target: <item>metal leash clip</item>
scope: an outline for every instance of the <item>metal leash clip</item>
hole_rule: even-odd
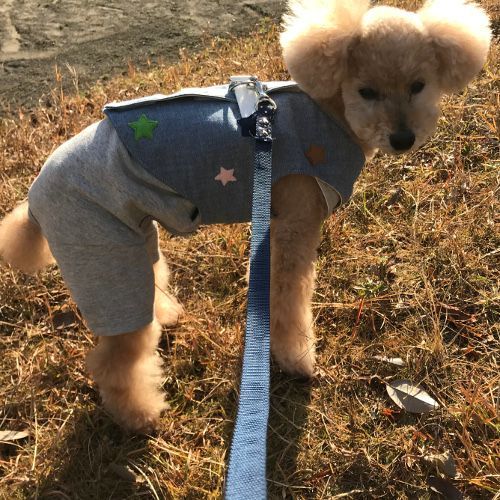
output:
[[[238,122],[241,127],[242,134],[245,136],[251,136],[261,141],[270,142],[272,138],[270,124],[273,118],[277,105],[269,96],[266,92],[267,88],[256,76],[246,75],[231,76],[229,87],[229,92],[234,92],[239,107],[241,118]]]

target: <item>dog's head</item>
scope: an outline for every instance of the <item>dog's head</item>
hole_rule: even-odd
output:
[[[391,7],[380,6],[369,9],[369,0],[290,0],[290,13],[284,17],[284,31],[281,38],[285,62],[292,77],[306,93],[318,101],[330,99],[340,95],[343,103],[345,119],[355,134],[366,147],[390,153],[401,153],[418,147],[434,132],[439,114],[439,101],[442,94],[461,90],[481,69],[487,56],[491,35],[488,17],[482,8],[465,0],[428,0],[418,12],[414,13]]]

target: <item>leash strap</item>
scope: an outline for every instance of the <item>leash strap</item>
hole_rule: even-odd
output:
[[[276,107],[275,103],[266,95],[260,83],[253,79],[258,98],[257,109],[255,113],[255,146],[252,206],[252,229],[250,253],[250,273],[244,350],[239,403],[230,455],[225,494],[225,500],[262,500],[267,498],[266,472],[267,444],[267,428],[269,409],[270,375],[270,230],[272,167],[272,121]]]

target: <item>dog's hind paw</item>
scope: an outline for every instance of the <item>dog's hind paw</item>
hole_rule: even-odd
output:
[[[144,386],[141,391],[136,387],[137,394],[125,390],[118,394],[113,392],[109,393],[101,391],[103,399],[104,406],[111,414],[113,418],[121,427],[130,432],[141,435],[146,434],[150,434],[159,429],[161,413],[169,406],[162,391],[156,388]]]
[[[168,293],[157,289],[155,300],[155,315],[159,322],[163,326],[175,326],[184,314],[184,308],[175,297]]]
[[[138,412],[131,412],[127,415],[117,417],[115,414],[114,418],[119,425],[126,430],[134,434],[141,435],[146,435],[155,433],[160,427],[160,414],[150,414],[146,412],[136,411]]]

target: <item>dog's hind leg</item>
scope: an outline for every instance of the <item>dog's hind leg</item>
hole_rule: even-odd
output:
[[[314,288],[316,252],[319,244],[321,223],[326,215],[326,206],[316,181],[311,177],[292,175],[282,179],[273,187],[272,200],[274,217],[271,224],[271,346],[274,357],[283,370],[294,375],[309,377],[314,374],[315,354],[315,339],[311,306],[311,300]]]
[[[162,380],[161,359],[155,351],[161,334],[161,326],[156,320],[145,327],[136,331],[119,335],[107,336],[101,336],[95,349],[87,355],[87,366],[100,391],[104,406],[112,415],[117,422],[125,428],[133,432],[146,433],[151,431],[157,427],[161,411],[167,407],[161,387]]]
[[[179,320],[184,314],[184,310],[182,306],[172,294],[168,292],[168,283],[170,274],[166,260],[162,253],[160,251],[158,260],[153,264],[153,268],[155,277],[155,299],[154,303],[155,315],[159,322],[165,326],[173,326],[177,324]]]
[[[35,272],[50,264],[54,263],[54,259],[50,251],[47,241],[43,236],[38,226],[30,219],[29,214],[28,202],[24,202],[18,206],[0,222],[0,257],[13,267],[30,274]]]
[[[170,272],[166,260],[159,247],[159,241],[157,228],[155,223],[151,223],[150,227],[146,229],[147,247],[148,251],[153,267],[155,282],[155,296],[154,305],[155,315],[161,325],[168,326],[175,326],[184,313],[183,307],[173,295],[168,291],[168,287],[170,276]]]

